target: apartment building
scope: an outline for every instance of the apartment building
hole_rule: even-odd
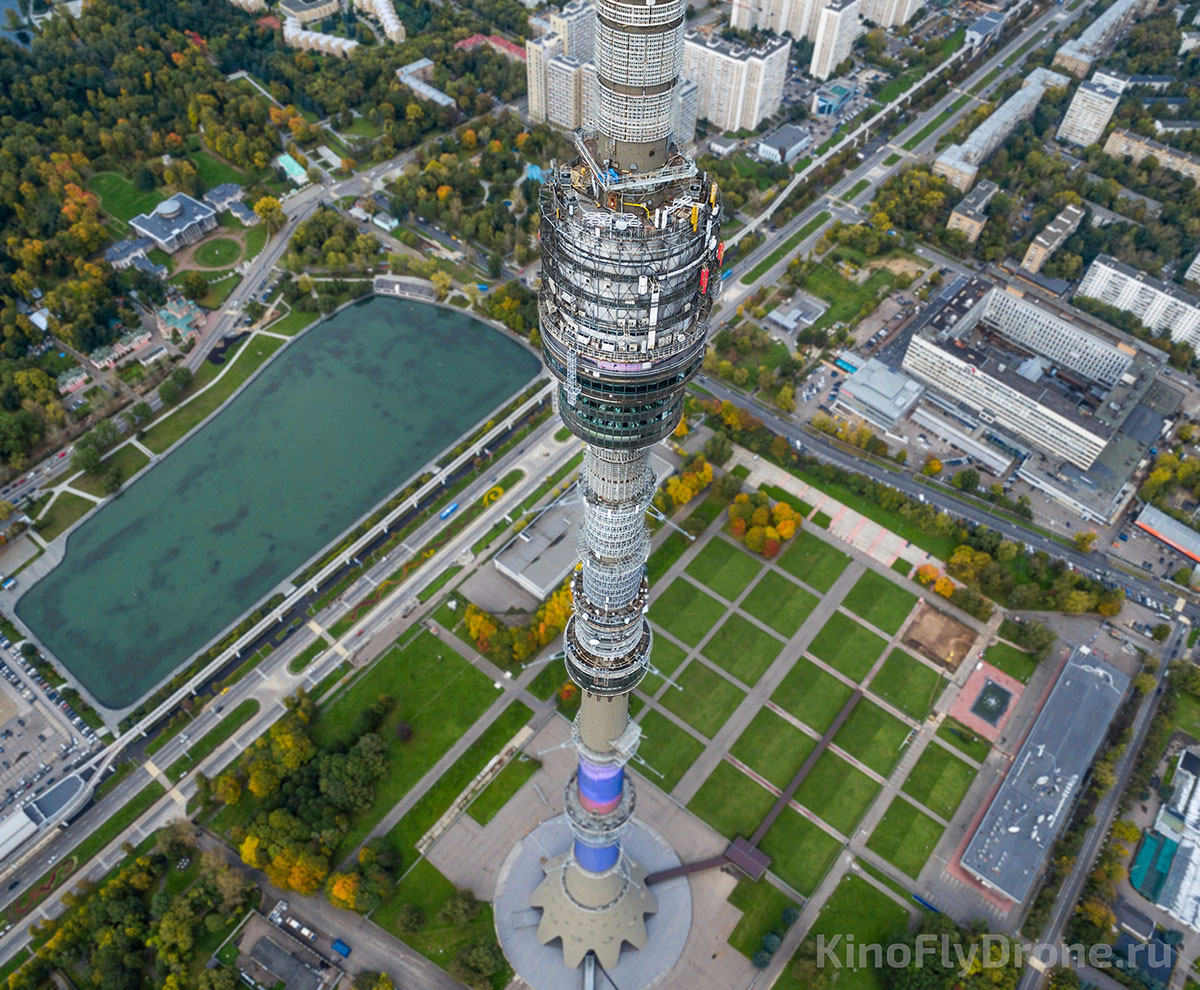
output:
[[[1200,157],[1118,127],[1112,131],[1104,146],[1104,153],[1119,157],[1130,157],[1136,164],[1148,156],[1154,156],[1160,166],[1200,182]]]
[[[836,75],[837,67],[851,55],[855,41],[861,32],[861,10],[862,0],[829,0],[820,11],[814,42],[814,49],[810,65],[810,73],[814,78],[824,81]]]
[[[820,11],[824,0],[733,0],[730,23],[732,27],[743,30],[766,30],[778,35],[789,33],[794,39],[815,38]]]
[[[1094,81],[1081,82],[1057,132],[1057,140],[1086,147],[1099,141],[1119,104],[1121,93]]]
[[[986,206],[1000,189],[995,183],[984,179],[976,185],[954,208],[947,223],[947,229],[961,231],[972,245],[976,243],[987,222]]]
[[[692,30],[685,34],[682,76],[697,83],[697,116],[709,121],[715,129],[725,131],[752,130],[779,109],[787,76],[790,39],[776,37],[755,48]]]
[[[889,28],[906,24],[921,5],[917,0],[863,0],[862,9],[862,15],[864,19],[880,27]]]
[[[1061,68],[1080,79],[1086,78],[1096,62],[1107,52],[1121,30],[1137,17],[1147,12],[1155,6],[1154,0],[1117,0],[1093,20],[1079,36],[1063,44],[1056,53],[1052,65]]]
[[[677,85],[673,110],[673,123],[672,130],[677,144],[682,147],[694,146],[699,104],[699,85],[692,79],[680,79]]]
[[[547,15],[550,31],[562,39],[564,55],[572,57],[581,63],[592,60],[594,56],[596,27],[596,12],[594,6],[586,0],[570,0],[559,10],[550,10]]]
[[[279,9],[285,20],[292,17],[301,24],[306,24],[337,15],[340,9],[339,0],[280,0]]]
[[[1069,203],[1035,238],[1028,248],[1020,267],[1030,273],[1037,274],[1046,262],[1078,228],[1085,214],[1083,209]]]
[[[582,94],[583,74],[582,63],[575,57],[568,55],[557,55],[548,62],[546,78],[546,119],[548,123],[571,131],[581,126],[583,114],[583,103]]]
[[[399,43],[406,40],[406,31],[403,24],[396,13],[392,0],[354,0],[355,8],[374,17],[378,21],[385,36],[393,43]]]
[[[548,70],[550,63],[553,59],[564,54],[563,39],[555,33],[549,33],[525,41],[526,61],[528,114],[531,120],[536,123],[547,123],[548,104],[547,87]]]
[[[1146,326],[1156,333],[1169,335],[1172,341],[1187,343],[1200,350],[1200,299],[1173,285],[1164,282],[1106,255],[1098,255],[1089,267],[1075,295],[1096,299],[1133,314]]]

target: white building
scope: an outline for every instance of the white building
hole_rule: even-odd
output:
[[[320,53],[345,58],[353,54],[359,44],[357,41],[333,35],[307,30],[292,16],[285,21],[283,28],[283,40],[289,47],[320,52]]]
[[[1106,87],[1094,81],[1084,81],[1079,87],[1057,132],[1057,139],[1085,147],[1098,142],[1119,104],[1121,92]]]
[[[179,193],[161,202],[149,213],[134,217],[129,223],[137,233],[152,240],[158,248],[168,253],[173,253],[185,245],[198,241],[203,235],[217,226],[217,213],[212,207],[183,193]]]
[[[674,104],[673,131],[676,143],[681,147],[689,147],[694,145],[699,102],[699,85],[692,79],[679,79],[676,90],[676,99]]]
[[[248,13],[264,13],[268,10],[265,0],[230,0],[233,5]]]
[[[838,66],[850,57],[855,42],[861,32],[860,0],[830,0],[820,11],[814,43],[814,49],[810,65],[810,73],[814,78],[824,81],[835,75]]]
[[[1056,53],[1052,65],[1063,68],[1078,78],[1085,78],[1095,63],[1106,51],[1117,35],[1131,20],[1155,6],[1153,0],[1117,0],[1093,20],[1079,36],[1063,44]]]
[[[812,142],[811,134],[805,129],[792,124],[786,124],[771,134],[759,139],[756,149],[757,155],[764,160],[779,164],[788,164],[797,158]]]
[[[1000,12],[990,12],[981,16],[966,29],[965,36],[965,44],[974,48],[978,48],[988,43],[997,36],[1005,22],[1005,15]]]
[[[724,131],[753,130],[779,109],[788,72],[789,39],[775,37],[756,49],[693,30],[685,34],[682,76],[695,81],[698,87],[697,115],[711,123],[714,128]]]
[[[596,13],[594,6],[585,0],[570,0],[559,10],[552,10],[547,13],[550,32],[556,34],[562,39],[564,55],[570,56],[582,63],[593,59],[595,47]]]
[[[1189,266],[1185,274],[1185,281],[1196,283],[1200,283],[1200,253],[1198,253]]]
[[[1089,267],[1075,295],[1096,299],[1133,314],[1146,326],[1157,333],[1169,335],[1172,341],[1189,343],[1193,348],[1200,349],[1200,299],[1176,287],[1137,270],[1108,255],[1098,255]]]
[[[528,110],[530,119],[536,123],[546,123],[548,110],[547,81],[549,65],[553,59],[563,54],[563,40],[558,34],[550,33],[536,38],[527,40],[525,44],[526,56]]]
[[[403,24],[396,13],[392,0],[354,0],[355,8],[374,17],[378,21],[385,36],[393,43],[399,43],[406,40],[406,31]]]
[[[921,4],[914,0],[863,0],[861,12],[864,19],[880,27],[888,28],[900,26],[908,22]]]
[[[780,35],[787,33],[796,39],[814,38],[823,0],[733,0],[730,23],[733,28],[744,30],[762,29]]]
[[[572,131],[581,125],[583,106],[581,91],[583,79],[582,63],[571,55],[557,55],[547,64],[546,81],[546,119],[548,123]]]

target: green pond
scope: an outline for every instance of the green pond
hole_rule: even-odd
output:
[[[286,348],[240,396],[190,439],[70,534],[64,561],[20,598],[16,613],[100,703],[118,709],[135,702],[447,446],[527,383],[539,369],[537,358],[501,334],[458,310],[374,297],[341,311]]]

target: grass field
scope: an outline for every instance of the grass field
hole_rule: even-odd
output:
[[[649,614],[650,619],[683,642],[696,646],[725,611],[725,606],[682,577],[678,577],[660,594],[652,605]]]
[[[310,312],[294,309],[267,325],[264,329],[286,336],[293,336],[301,332],[319,319],[321,314],[315,310]]]
[[[47,542],[53,540],[94,507],[96,503],[70,492],[61,492],[38,521],[37,532]]]
[[[639,756],[662,776],[642,770],[643,774],[663,790],[669,793],[679,781],[682,776],[704,749],[704,745],[661,713],[653,710],[646,713],[640,720],[644,737],[639,749]]]
[[[522,753],[521,757],[511,760],[468,806],[467,811],[471,818],[481,825],[486,825],[504,806],[527,780],[535,774],[541,765],[538,761],[525,757]]]
[[[778,655],[784,644],[740,615],[735,614],[730,616],[705,644],[704,653],[707,657],[744,683],[750,686],[754,686]]]
[[[852,694],[852,689],[841,681],[802,656],[789,671],[772,696],[772,701],[810,727],[820,733],[824,733]]]
[[[936,734],[952,746],[977,762],[983,762],[991,748],[990,743],[978,736],[969,729],[950,717],[946,717],[938,728]]]
[[[919,721],[926,716],[941,690],[942,678],[935,670],[915,659],[901,649],[894,649],[869,683],[869,689],[877,695]]]
[[[259,711],[260,705],[257,699],[247,699],[222,718],[220,722],[191,745],[186,752],[167,769],[166,774],[173,781],[177,781],[187,772],[208,756],[227,740]]]
[[[205,268],[224,268],[236,262],[242,254],[242,247],[236,240],[224,237],[217,237],[208,240],[199,245],[192,254],[195,263]]]
[[[813,330],[822,330],[836,322],[849,323],[862,312],[864,307],[894,281],[895,276],[885,269],[878,269],[861,285],[842,276],[828,263],[822,262],[813,267],[803,285],[804,290],[825,300],[829,305],[825,312],[813,325]]]
[[[240,349],[230,368],[209,388],[194,396],[148,431],[142,443],[156,453],[162,453],[210,415],[244,382],[282,346],[283,340],[260,336],[252,339]]]
[[[880,787],[877,783],[836,754],[827,750],[821,754],[796,792],[796,800],[845,836],[851,836],[855,827],[872,803]]]
[[[688,804],[688,808],[726,837],[732,839],[739,835],[750,837],[774,804],[775,796],[723,759],[716,767]]]
[[[833,742],[878,773],[886,777],[895,765],[902,752],[901,748],[909,732],[909,726],[885,712],[882,708],[863,699],[856,706],[835,736]]]
[[[975,776],[976,770],[934,742],[925,748],[902,786],[903,791],[934,813],[947,820],[952,818]]]
[[[866,188],[869,184],[869,180],[862,179],[857,182],[841,197],[844,202],[850,202]]]
[[[896,796],[867,842],[867,848],[874,852],[909,876],[916,878],[939,840],[943,831],[943,827],[904,798]]]
[[[884,159],[883,164],[886,167],[890,167],[896,164],[900,161],[900,155],[895,153],[889,155]]]
[[[196,151],[189,156],[196,169],[198,177],[207,191],[216,186],[225,183],[243,184],[246,180],[246,174],[230,164],[219,159],[208,152]]]
[[[729,751],[732,755],[782,790],[788,785],[815,745],[815,741],[768,708],[760,709]]]
[[[837,856],[842,845],[839,841],[790,807],[785,807],[779,817],[765,835],[760,846],[772,859],[771,870],[805,897],[812,894]]]
[[[118,469],[122,480],[127,480],[148,463],[149,459],[140,449],[132,444],[126,444],[105,458],[101,466],[102,474],[114,467]],[[104,478],[85,474],[78,477],[70,483],[72,488],[99,496],[104,496]]]
[[[711,539],[685,569],[688,574],[732,603],[761,570],[761,564],[745,551],[718,536]]]
[[[102,209],[107,213],[126,223],[136,216],[153,210],[164,194],[155,190],[143,191],[137,190],[129,180],[116,172],[102,172],[95,175],[88,183],[88,189],[100,196]]]
[[[742,690],[698,660],[693,660],[675,680],[682,690],[670,690],[664,694],[661,704],[708,738],[712,738],[745,696]]]
[[[984,660],[1001,671],[1015,678],[1023,683],[1027,683],[1030,677],[1036,668],[1037,664],[1028,654],[1004,642],[997,642],[985,650]]]
[[[742,609],[765,623],[788,639],[795,634],[817,605],[818,599],[776,571],[768,571],[741,604]]]
[[[886,646],[886,641],[843,613],[834,613],[812,642],[808,651],[856,681],[861,681]]]
[[[805,943],[797,953],[814,954],[817,939],[823,936],[827,943],[841,934],[845,946],[848,936],[852,936],[856,945],[883,944],[904,931],[909,917],[905,908],[860,876],[846,874],[824,906],[806,937]],[[845,967],[834,972],[838,990],[882,990],[887,984],[880,971],[870,967]],[[774,985],[775,990],[811,990],[810,986],[800,982],[790,964]]]
[[[646,565],[646,572],[649,583],[653,586],[679,559],[691,544],[689,540],[680,532],[672,531],[650,555]]]
[[[868,570],[859,579],[843,600],[842,605],[879,629],[891,635],[898,631],[916,603],[917,596],[899,587],[890,580],[875,572]]]
[[[247,230],[243,238],[245,247],[245,260],[250,260],[256,257],[262,250],[268,238],[269,230],[261,223]]]
[[[242,275],[235,272],[215,281],[210,282],[208,291],[198,301],[198,305],[211,310],[219,308],[233,291],[242,281]]]
[[[782,244],[769,254],[739,280],[744,284],[750,284],[759,279],[805,239],[830,219],[830,214],[823,210],[792,235]]]
[[[800,908],[791,898],[764,878],[756,882],[742,877],[727,900],[744,913],[728,939],[730,945],[749,958],[761,947],[763,936],[773,930],[782,936],[786,928],[782,918],[783,912],[790,907]]]
[[[651,663],[664,675],[669,677],[679,666],[687,655],[683,649],[664,638],[659,637],[654,640],[652,648]],[[663,677],[652,672],[647,674],[639,688],[648,695],[652,695],[663,682]]]
[[[424,631],[403,649],[395,647],[346,689],[319,716],[312,731],[317,745],[324,750],[348,740],[354,734],[359,713],[383,693],[398,701],[377,732],[387,744],[390,759],[388,775],[378,783],[375,801],[356,821],[340,845],[346,851],[357,845],[372,827],[461,736],[492,702],[496,694],[489,678],[465,661],[451,646]],[[396,725],[403,720],[413,727],[412,740],[403,744],[396,735]]]
[[[851,557],[801,528],[778,561],[779,566],[811,587],[822,593],[829,591],[850,561]]]

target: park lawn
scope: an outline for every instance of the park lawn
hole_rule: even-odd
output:
[[[687,573],[730,602],[734,601],[760,571],[761,564],[739,547],[717,536],[712,539],[689,564],[686,569]]]
[[[404,875],[393,889],[392,895],[372,913],[372,920],[446,970],[460,950],[481,942],[494,943],[495,933],[491,903],[481,902],[479,912],[467,923],[439,922],[438,917],[440,909],[455,893],[455,886],[426,859],[422,858]],[[423,921],[420,929],[415,932],[401,931],[396,922],[400,909],[409,903],[420,910]],[[505,987],[513,975],[506,962],[501,971],[493,977],[493,987]]]
[[[149,457],[133,444],[126,444],[115,451],[102,461],[101,472],[106,472],[114,466],[119,470],[122,481],[126,481],[149,463]],[[71,487],[97,496],[105,496],[103,477],[84,474],[71,481]]]
[[[800,908],[788,894],[771,884],[766,878],[754,882],[743,876],[727,900],[744,913],[728,939],[729,944],[750,959],[760,948],[763,936],[773,930],[782,936],[787,927],[782,917],[784,910]]]
[[[294,309],[262,328],[268,331],[286,336],[294,336],[307,328],[322,316],[318,311],[306,311]]]
[[[660,637],[653,640],[650,662],[663,676],[649,671],[639,686],[643,693],[652,696],[664,682],[664,677],[670,677],[687,656],[687,651],[670,641]]]
[[[662,592],[651,606],[649,616],[651,620],[683,642],[694,647],[725,612],[725,606],[704,592],[696,585],[682,577],[678,577]]]
[[[843,599],[842,605],[879,629],[891,635],[897,633],[917,602],[917,596],[901,588],[888,579],[873,571],[867,570]]]
[[[235,272],[215,281],[209,283],[208,291],[197,301],[200,306],[212,310],[218,309],[242,280],[242,275]]]
[[[821,298],[829,304],[825,312],[813,325],[813,330],[822,330],[839,321],[848,324],[858,316],[864,306],[895,280],[894,274],[885,269],[878,269],[861,285],[844,277],[825,261],[813,267],[803,286],[804,290]]]
[[[102,172],[95,175],[88,183],[88,189],[100,196],[102,210],[121,221],[127,222],[137,215],[152,211],[164,196],[156,190],[144,191],[137,190],[130,181],[120,174],[113,172]]]
[[[225,268],[239,260],[242,253],[242,248],[238,241],[228,237],[216,237],[205,241],[196,247],[193,253],[193,259],[197,265],[207,268]]]
[[[732,839],[738,836],[750,837],[775,803],[775,796],[727,761],[722,760],[687,805],[689,809],[727,838]]]
[[[284,342],[276,338],[256,336],[240,349],[231,366],[204,391],[197,393],[147,431],[142,443],[156,453],[162,453],[219,408],[224,401],[280,348]]]
[[[789,671],[770,699],[818,733],[824,733],[852,695],[853,689],[806,658],[800,657]]]
[[[707,642],[703,651],[705,655],[743,683],[751,686],[755,685],[778,655],[784,644],[740,615],[730,615]]]
[[[991,747],[990,743],[956,720],[947,715],[937,730],[936,735],[975,761],[981,763],[987,756]],[[1180,702],[1189,696],[1180,694]],[[1200,719],[1196,727],[1200,730]]]
[[[800,529],[778,561],[780,567],[812,588],[822,593],[828,592],[850,561],[850,557],[806,530]]]
[[[835,735],[833,741],[838,746],[884,777],[888,775],[898,760],[910,730],[908,725],[892,716],[876,705],[861,698],[845,722]]]
[[[870,806],[880,788],[879,784],[832,751],[827,750],[821,754],[797,790],[795,799],[828,824],[846,836],[851,836],[855,827]]]
[[[542,663],[538,674],[528,683],[527,688],[531,695],[541,700],[547,700],[566,683],[569,678],[560,660],[551,659]]]
[[[759,847],[771,857],[771,871],[804,896],[811,896],[836,858],[842,846],[841,842],[789,806],[785,806],[779,817],[763,837]]]
[[[205,151],[196,151],[189,156],[196,169],[198,178],[207,191],[217,186],[225,183],[244,184],[247,177],[243,171]]]
[[[896,164],[900,161],[900,155],[895,153],[889,155],[884,159],[883,164],[886,167],[890,167]]]
[[[1001,671],[1024,683],[1028,683],[1029,679],[1038,664],[1028,654],[1005,642],[998,642],[987,648],[984,654],[984,660]]]
[[[816,744],[813,739],[768,708],[759,710],[730,750],[731,755],[761,775],[781,790],[786,788]]]
[[[900,649],[894,649],[870,681],[869,690],[915,719],[923,719],[928,713],[936,699],[942,684],[942,677],[938,672]]]
[[[672,531],[650,555],[646,565],[646,571],[648,582],[653,586],[679,559],[691,544],[689,540],[681,532]]]
[[[862,680],[887,645],[885,640],[842,612],[834,613],[810,644],[809,652],[857,682]]]
[[[245,249],[245,260],[250,260],[254,258],[261,252],[270,234],[265,224],[260,223],[248,229],[243,238]]]
[[[342,852],[355,848],[375,824],[392,807],[489,707],[496,694],[489,678],[468,663],[447,643],[424,631],[405,647],[395,646],[323,709],[312,730],[315,743],[324,750],[350,741],[356,732],[359,713],[384,693],[396,699],[396,705],[377,731],[388,747],[389,766],[387,775],[378,782],[374,804],[358,817],[339,845]],[[404,744],[396,735],[396,726],[403,720],[413,728],[412,740]]]
[[[865,179],[861,179],[854,184],[841,198],[845,202],[849,203],[869,185],[869,180]]]
[[[644,734],[638,753],[655,773],[639,768],[640,773],[668,794],[704,749],[704,744],[658,711],[650,710],[639,721]]]
[[[745,693],[731,682],[700,661],[694,659],[675,680],[682,690],[668,690],[659,702],[709,739],[713,737],[745,697]]]
[[[342,131],[343,134],[373,139],[379,137],[382,133],[379,127],[373,123],[368,118],[361,116],[355,116],[351,126]]]
[[[38,521],[37,531],[44,541],[49,542],[57,537],[94,507],[96,503],[79,495],[64,491],[57,496]]]
[[[934,742],[925,748],[901,788],[904,792],[945,820],[950,820],[953,816],[975,777],[976,770]]]
[[[471,818],[481,825],[486,825],[504,806],[515,794],[525,782],[537,772],[541,765],[539,761],[532,759],[523,754],[510,761],[485,787],[466,809]]]
[[[867,842],[867,848],[876,853],[910,877],[917,878],[922,868],[934,849],[944,830],[942,826],[901,796],[897,794]]]
[[[288,671],[294,674],[300,673],[313,660],[325,652],[329,647],[329,643],[323,638],[319,637],[288,663]]]
[[[833,950],[845,949],[852,937],[854,946],[879,944],[883,946],[905,930],[910,916],[903,906],[860,876],[849,873],[842,877],[837,887],[821,910],[798,953],[815,956],[817,939],[823,937],[828,946],[838,935],[843,939]],[[838,990],[882,990],[887,985],[880,971],[870,966],[859,968],[853,965],[846,966],[844,952],[836,954],[844,966],[833,973]],[[774,985],[775,990],[811,990],[796,976],[790,963]]]
[[[259,701],[252,698],[244,701],[220,720],[216,725],[190,746],[187,751],[166,770],[167,777],[174,782],[178,781],[183,775],[212,753],[258,712],[260,707]]]
[[[742,609],[765,623],[785,637],[790,638],[796,633],[818,603],[818,599],[777,571],[768,571],[741,604]]]

